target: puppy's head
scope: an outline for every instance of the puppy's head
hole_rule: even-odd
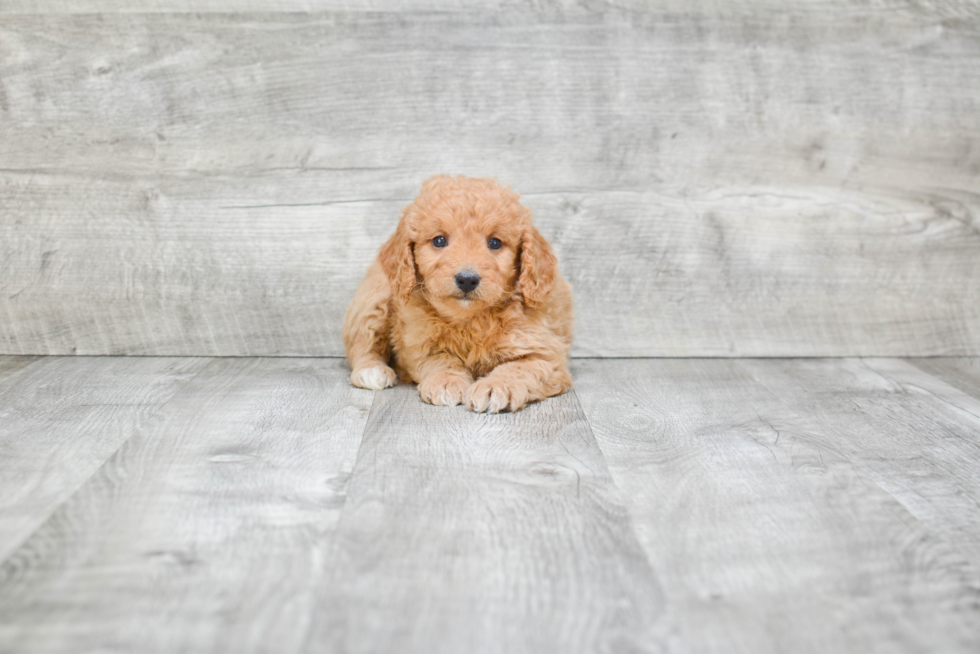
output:
[[[444,316],[459,316],[497,304],[519,293],[527,306],[536,306],[544,302],[550,292],[556,273],[556,260],[549,245],[531,223],[532,213],[518,201],[520,195],[490,179],[438,176],[425,181],[418,197],[404,210],[396,232],[382,248],[379,258],[397,296],[405,301],[416,288]]]

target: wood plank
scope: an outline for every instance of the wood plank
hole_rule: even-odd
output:
[[[907,362],[953,386],[974,398],[980,398],[980,358],[974,357],[936,357],[934,358],[922,358],[906,359]]]
[[[954,0],[940,0],[924,5],[914,0],[883,0],[857,5],[844,3],[840,0],[742,0],[730,3],[719,3],[713,0],[595,0],[583,6],[573,1],[542,3],[535,0],[487,0],[476,6],[463,0],[199,0],[145,0],[137,5],[120,0],[6,0],[0,7],[0,14],[20,14],[165,13],[325,12],[446,12],[453,11],[471,13],[536,9],[574,13],[621,11],[666,14],[684,14],[736,16],[747,14],[761,16],[791,10],[809,14],[825,12],[836,13],[846,10],[849,15],[883,15],[906,14],[964,19],[977,17],[979,10],[975,5]]]
[[[977,423],[977,436],[980,440],[980,398],[963,392],[955,386],[905,360],[888,358],[884,359],[874,358],[864,360],[865,365],[879,374],[899,384],[904,392],[911,394],[926,395],[936,401],[946,403],[954,413],[961,414],[966,425]]]
[[[577,312],[575,356],[808,356],[858,354],[886,355],[924,352],[972,354],[980,347],[980,230],[962,216],[980,216],[980,196],[959,205],[958,196],[889,190],[859,192],[830,188],[729,187],[698,192],[572,195],[550,196],[539,215],[554,238],[575,291]],[[957,217],[943,212],[955,203]]]
[[[0,355],[0,389],[11,386],[21,377],[27,374],[27,370],[36,362],[42,359],[42,357],[36,356],[16,356]]]
[[[321,586],[324,592],[306,652],[536,652],[659,651],[670,646],[672,629],[656,578],[634,536],[630,522],[573,394],[547,400],[514,414],[477,415],[458,408],[433,407],[420,402],[414,389],[402,386],[378,394],[358,457],[338,535],[332,578]]]
[[[920,520],[868,475],[867,452],[862,457],[847,428],[815,422],[780,401],[733,360],[579,360],[573,366],[577,392],[617,486],[622,490],[640,539],[655,570],[660,572],[665,595],[677,614],[683,645],[690,652],[867,652],[974,651],[980,644],[980,619],[975,610],[975,592],[980,576],[960,547],[929,522]],[[757,371],[760,378],[774,366],[797,372],[797,361],[771,361]],[[846,389],[831,385],[819,392],[846,404]],[[895,438],[912,439],[914,427]],[[967,511],[975,518],[980,514],[975,505]],[[825,362],[828,371],[836,370],[834,362]],[[899,475],[902,463],[891,462]]]
[[[5,357],[0,360],[0,533],[0,562],[13,552],[129,438],[208,362],[204,359],[122,358],[46,358],[40,359]]]
[[[577,295],[575,356],[716,356],[972,354],[980,347],[980,236],[960,215],[980,215],[980,202],[951,193],[860,192],[829,188],[734,187],[699,191],[524,194],[542,231],[553,243]],[[80,176],[9,176],[0,201],[15,229],[10,234],[5,283],[10,294],[0,296],[0,351],[16,353],[183,355],[343,355],[340,330],[344,311],[364,271],[395,224],[406,198],[324,204],[318,179],[286,175],[267,179],[161,179],[84,181]]]
[[[41,176],[31,181],[27,176],[1,188],[0,203],[9,227],[9,248],[18,254],[7,259],[6,293],[0,296],[0,351],[24,353],[248,356],[265,355],[344,355],[340,332],[343,313],[371,258],[393,229],[403,202],[360,202],[307,206],[261,206],[305,201],[317,193],[309,180],[227,178],[86,181],[79,176]]]
[[[5,17],[0,32],[10,52],[3,70],[5,119],[0,126],[0,160],[6,170],[81,170],[98,179],[108,174],[252,173],[269,170],[372,172],[371,186],[349,189],[360,193],[400,186],[402,193],[415,190],[419,178],[438,172],[488,172],[514,182],[521,190],[647,189],[661,185],[757,184],[768,181],[974,190],[980,161],[970,147],[980,139],[980,101],[975,94],[977,45],[972,21],[948,21],[942,10],[892,11],[750,11],[744,12],[733,14],[610,11],[606,13],[512,10],[505,13],[359,13],[172,15],[13,15]]]
[[[801,360],[790,363],[760,360],[740,362],[751,374],[797,411],[842,437],[838,446],[853,460],[861,463],[870,479],[893,495],[912,514],[970,563],[964,570],[966,578],[975,578],[980,570],[980,480],[976,470],[980,455],[980,417],[953,405],[950,393],[928,392],[932,378],[902,363],[855,359],[837,360]]]
[[[345,366],[338,360],[216,359],[188,384],[0,568],[0,642],[6,652],[126,651],[131,652],[296,652],[308,624],[315,588],[344,499],[345,489],[373,394],[349,387]]]
[[[6,0],[0,6],[0,14],[8,13],[51,14],[128,13],[229,13],[259,12],[264,13],[287,12],[317,12],[330,11],[389,12],[474,11],[473,4],[461,0],[227,0],[143,0],[137,4],[120,0]],[[502,8],[513,8],[520,3],[509,0],[480,2],[480,10],[498,10]],[[525,6],[533,6],[531,2],[524,2]]]

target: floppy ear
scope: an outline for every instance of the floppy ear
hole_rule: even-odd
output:
[[[534,226],[529,224],[522,235],[521,245],[519,286],[526,305],[533,308],[544,303],[550,294],[557,271],[557,260],[549,244],[541,235]]]
[[[381,266],[391,285],[393,295],[402,301],[406,301],[417,282],[415,264],[413,252],[413,244],[408,236],[404,217],[395,232],[381,248],[378,257]]]

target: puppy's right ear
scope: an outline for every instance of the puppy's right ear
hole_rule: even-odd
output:
[[[402,301],[406,301],[417,282],[413,248],[413,244],[408,236],[404,216],[395,232],[379,251],[378,259],[391,285],[393,295]]]

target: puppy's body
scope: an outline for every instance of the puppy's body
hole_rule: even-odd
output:
[[[440,176],[426,181],[419,196],[403,212],[396,232],[380,250],[378,260],[371,266],[345,316],[343,335],[354,386],[379,390],[394,385],[397,376],[404,382],[417,382],[423,401],[444,405],[464,404],[474,411],[518,410],[529,402],[566,392],[572,385],[566,362],[572,339],[572,297],[570,285],[560,276],[553,252],[531,223],[531,212],[519,203],[519,195],[491,180]]]

